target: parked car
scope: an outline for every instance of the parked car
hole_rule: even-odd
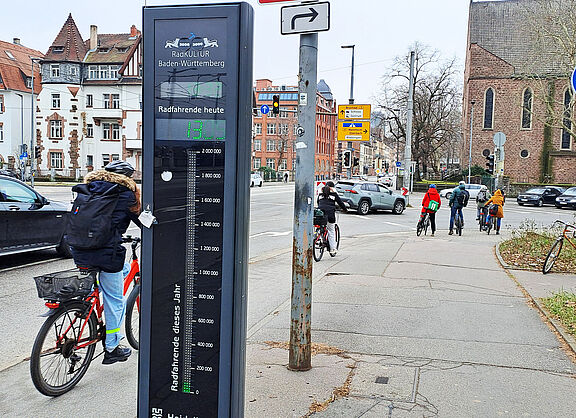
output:
[[[351,208],[357,210],[358,214],[365,215],[371,211],[380,210],[390,210],[395,214],[401,214],[404,210],[406,206],[406,201],[404,196],[395,193],[382,184],[375,182],[369,182],[350,180],[341,180],[336,185],[336,189],[342,200],[346,204]]]
[[[526,191],[518,195],[517,200],[518,205],[531,204],[537,206],[542,206],[545,204],[556,204],[556,198],[560,196],[565,190],[565,189],[558,187],[551,187],[545,187],[533,188]]]
[[[465,184],[466,188],[466,189],[469,193],[470,197],[470,199],[476,199],[477,196],[480,190],[481,186],[480,184]],[[452,193],[454,189],[455,188],[450,188],[448,189],[442,189],[440,192],[440,196],[445,198],[450,199]]]
[[[556,198],[555,204],[557,208],[563,208],[570,207],[576,209],[576,187],[571,187],[564,191],[561,195]]]
[[[263,178],[261,177],[260,173],[256,172],[251,174],[251,180],[250,187],[259,186],[257,187],[262,187],[263,182]]]
[[[2,175],[14,178],[18,178],[18,175],[12,171],[4,169],[0,169],[0,175]]]
[[[62,256],[71,257],[70,249],[63,237],[67,218],[71,205],[60,202],[49,200],[24,183],[14,178],[0,175],[0,255],[7,255],[31,251],[54,248]]]

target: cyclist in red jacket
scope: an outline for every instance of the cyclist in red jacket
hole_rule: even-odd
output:
[[[422,202],[422,206],[421,219],[425,213],[429,213],[431,228],[432,232],[431,236],[434,236],[436,229],[435,217],[436,211],[440,208],[441,204],[441,198],[436,188],[436,184],[430,184],[428,190],[425,194]]]

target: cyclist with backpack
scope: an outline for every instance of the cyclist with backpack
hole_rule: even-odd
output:
[[[438,192],[435,184],[430,184],[428,190],[425,194],[422,202],[421,221],[427,212],[429,215],[432,234],[430,235],[433,237],[436,230],[435,214],[439,209],[441,205],[441,198]]]
[[[459,187],[455,188],[450,197],[449,205],[451,208],[449,235],[453,235],[453,230],[455,218],[456,215],[460,216],[462,223],[462,227],[464,224],[464,220],[462,210],[462,208],[467,206],[469,198],[469,193],[466,191],[464,182],[460,182]]]
[[[477,216],[476,220],[480,219],[481,212],[483,207],[485,207],[486,203],[492,196],[490,192],[487,187],[488,186],[482,185],[480,190],[476,198],[477,210]]]
[[[328,241],[330,246],[330,255],[335,256],[337,252],[337,246],[335,230],[336,216],[335,218],[336,204],[338,204],[343,212],[347,212],[347,208],[337,193],[334,189],[335,185],[333,181],[328,181],[317,198],[318,208],[322,210],[327,218]]]
[[[80,267],[99,270],[99,286],[103,297],[106,328],[105,350],[103,364],[110,364],[120,361],[126,361],[131,354],[131,349],[119,345],[121,338],[120,329],[125,313],[125,302],[123,296],[123,282],[126,250],[122,243],[122,235],[126,232],[131,220],[141,227],[138,217],[140,210],[140,192],[135,182],[131,177],[134,171],[133,167],[125,161],[112,161],[102,170],[97,170],[86,175],[83,184],[76,185],[72,189],[77,195],[69,217],[66,238],[71,248],[75,264]]]
[[[499,235],[499,232],[501,224],[501,220],[503,217],[503,206],[505,202],[505,198],[501,190],[502,189],[498,189],[490,199],[485,203],[488,208],[488,215],[486,221],[486,225],[490,225],[491,217],[497,217],[496,230],[496,235]]]

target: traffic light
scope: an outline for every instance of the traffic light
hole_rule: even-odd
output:
[[[357,157],[355,157],[353,163],[354,168],[355,166],[359,166],[359,158]]]
[[[342,164],[343,168],[347,168],[347,169],[351,168],[351,151],[349,150],[344,150],[342,156]]]
[[[35,146],[35,151],[34,149],[35,153],[35,159],[39,159],[41,156],[41,147],[39,146]]]
[[[280,96],[278,95],[274,95],[273,98],[272,109],[272,113],[275,114],[279,114],[280,112]]]
[[[495,156],[493,154],[491,155],[486,156],[486,161],[487,159],[486,165],[487,169],[486,170],[489,174],[493,174],[494,172],[494,160]]]

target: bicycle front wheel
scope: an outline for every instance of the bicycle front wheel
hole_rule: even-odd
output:
[[[325,247],[324,244],[322,237],[322,232],[319,228],[315,232],[314,236],[313,247],[313,256],[315,261],[320,261],[323,255]]]
[[[126,337],[130,345],[137,350],[139,349],[139,336],[140,318],[139,314],[140,310],[140,284],[136,284],[133,288],[127,300],[126,307],[125,329],[126,333]]]
[[[552,268],[556,260],[559,256],[563,245],[563,238],[561,238],[556,240],[549,252],[547,256],[543,265],[543,269],[542,270],[543,274],[547,274]]]
[[[424,220],[420,219],[417,224],[417,228],[416,229],[417,236],[420,236],[423,230],[423,221]]]
[[[424,235],[427,235],[427,231],[430,225],[430,215],[427,214],[424,221]]]
[[[339,249],[340,239],[341,235],[340,234],[340,230],[338,224],[335,224],[335,233],[336,245],[336,249]]]
[[[93,358],[97,339],[97,320],[93,314],[86,320],[87,305],[80,302],[67,304],[60,308],[44,322],[35,340],[30,360],[31,378],[38,391],[47,396],[59,396],[71,390],[82,378],[86,372]]]

